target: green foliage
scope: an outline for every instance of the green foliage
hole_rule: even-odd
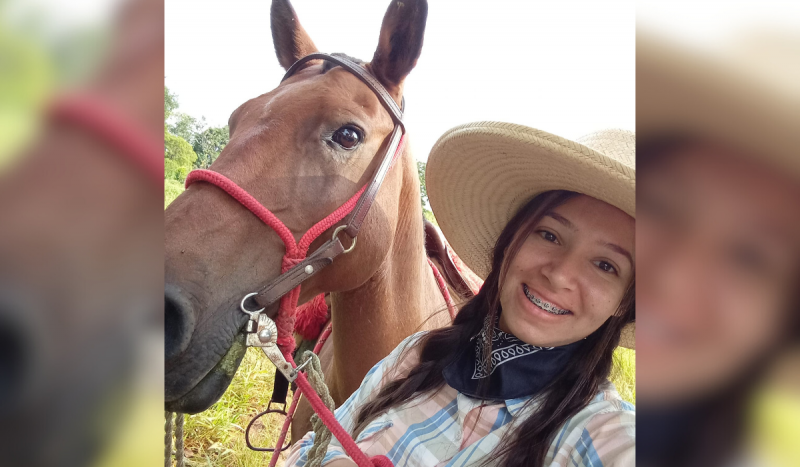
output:
[[[433,211],[428,210],[427,208],[423,207],[423,217],[430,222],[438,226],[438,223],[435,218],[432,212]]]
[[[193,148],[198,157],[194,167],[204,169],[208,168],[216,159],[229,141],[229,129],[227,125],[221,128],[215,127],[209,128],[195,135],[193,143]]]
[[[49,98],[49,93],[54,85],[55,72],[51,56],[43,45],[37,40],[28,36],[24,31],[14,30],[6,25],[4,19],[0,15],[0,171],[19,155],[19,150],[35,136],[40,117],[41,107],[45,100]]]
[[[183,183],[177,180],[173,179],[165,179],[164,184],[165,192],[164,194],[165,208],[179,195],[184,191]]]
[[[635,350],[619,347],[615,351],[613,357],[613,366],[610,378],[623,400],[635,404],[636,399],[635,374]]]
[[[192,145],[194,144],[194,140],[199,133],[202,132],[205,125],[205,118],[198,120],[182,112],[174,112],[172,115],[171,122],[168,122],[167,127],[168,131],[174,135],[182,138]]]
[[[417,161],[418,176],[420,183],[420,190],[421,202],[423,213],[423,217],[427,220],[438,226],[438,224],[432,212],[429,208],[429,202],[427,194],[425,173],[426,167],[426,163],[424,162]]]
[[[187,114],[178,111],[179,105],[176,95],[165,86],[165,208],[183,189],[180,183],[170,183],[170,181],[182,182],[193,168],[208,168],[218,156],[229,140],[228,127],[219,127],[206,128],[205,118],[197,119]]]
[[[427,194],[425,174],[426,167],[426,163],[424,162],[417,161],[418,174],[420,182],[421,202],[424,212],[429,204],[429,202]]]
[[[182,138],[174,135],[165,130],[165,179],[171,179],[183,181],[197,159],[197,156],[189,143]]]
[[[178,108],[178,104],[177,97],[174,93],[171,93],[165,85],[165,107],[164,105],[165,111],[165,121],[170,118],[173,112]]]

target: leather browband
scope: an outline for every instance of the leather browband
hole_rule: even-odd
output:
[[[354,241],[359,232],[361,226],[377,196],[379,190],[396,157],[402,149],[401,144],[405,130],[403,123],[403,110],[378,80],[359,64],[344,57],[320,53],[314,53],[301,58],[290,67],[282,80],[286,80],[306,62],[319,59],[333,62],[352,73],[368,86],[376,95],[383,106],[389,113],[395,125],[385,152],[369,183],[346,220],[344,232]],[[325,243],[302,261],[261,288],[254,299],[260,307],[268,307],[295,288],[333,262],[336,257],[346,251],[339,237],[335,237]],[[404,107],[404,98],[400,104]]]

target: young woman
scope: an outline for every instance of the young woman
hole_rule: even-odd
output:
[[[620,398],[608,379],[613,354],[627,325],[634,320],[635,143],[633,133],[616,130],[595,133],[578,143],[519,125],[483,122],[454,128],[437,141],[427,164],[428,195],[440,226],[466,264],[486,280],[480,292],[461,308],[452,326],[411,336],[367,374],[361,386],[336,412],[336,416],[368,456],[386,455],[395,466],[457,466],[634,465],[634,408]],[[285,465],[305,466],[315,437],[311,432],[293,448]],[[334,438],[321,464],[334,467],[354,466]]]

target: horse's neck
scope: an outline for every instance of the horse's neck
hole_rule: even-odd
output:
[[[435,312],[447,308],[436,283],[425,254],[421,206],[419,202],[419,186],[415,167],[413,167],[413,178],[409,176],[409,155],[401,166],[405,170],[398,223],[390,253],[377,272],[363,285],[355,290],[332,294],[333,333],[335,382],[332,391],[345,397],[357,389],[364,375],[374,364],[393,350],[401,340],[415,332],[443,325],[450,320],[446,311],[428,319]]]

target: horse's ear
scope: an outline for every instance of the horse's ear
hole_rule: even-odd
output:
[[[276,54],[282,68],[287,69],[300,58],[318,51],[311,39],[302,26],[289,0],[273,0],[271,7],[271,28]]]
[[[405,78],[414,67],[421,53],[427,16],[428,5],[426,0],[393,0],[384,17],[381,29],[378,46],[370,65],[371,70],[390,92],[398,93]]]

